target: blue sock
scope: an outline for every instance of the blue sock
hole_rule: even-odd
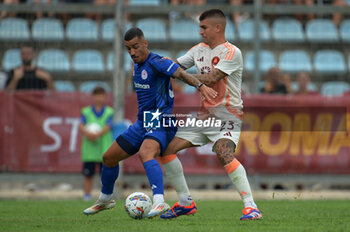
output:
[[[163,176],[163,172],[159,163],[154,159],[148,161],[143,164],[145,170],[151,187],[153,192],[153,195],[157,194],[161,194],[164,195]]]
[[[105,194],[112,194],[113,192],[115,181],[117,180],[119,173],[119,165],[118,165],[114,167],[110,168],[104,165],[102,165],[102,172],[101,177],[102,187],[101,192]]]

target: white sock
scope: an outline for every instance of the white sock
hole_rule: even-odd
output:
[[[248,207],[257,208],[257,207],[253,199],[253,197],[249,183],[245,169],[236,159],[229,164],[224,167],[228,171],[228,175],[231,180],[235,186],[237,191],[240,195],[245,207]],[[230,173],[229,172],[228,170],[233,170],[234,168],[234,171]],[[231,169],[227,166],[231,165]],[[232,163],[236,163],[233,166]]]
[[[245,208],[249,207],[253,208],[257,208],[256,203],[255,205],[254,199],[253,201],[245,202],[244,201],[244,206]]]
[[[164,203],[164,195],[162,194],[157,194],[153,195],[153,204]]]
[[[187,196],[185,197],[180,197],[178,203],[179,201],[179,205],[184,206],[188,206],[192,204],[193,202],[193,200],[191,196]]]
[[[169,162],[163,165],[166,175],[171,184],[176,190],[179,200],[179,204],[184,206],[191,205],[193,201],[184,176],[183,169],[182,165],[179,159],[176,156],[176,158]]]
[[[99,200],[103,202],[107,202],[111,200],[112,200],[113,194],[105,194],[101,192],[99,196]]]

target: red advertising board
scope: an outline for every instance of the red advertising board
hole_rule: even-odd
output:
[[[249,173],[350,173],[350,118],[347,113],[350,106],[350,96],[327,98],[319,96],[286,96],[252,95],[244,98],[244,108],[243,128],[236,156],[245,166]],[[29,92],[6,93],[0,92],[0,107],[1,111],[0,124],[2,131],[0,135],[0,164],[2,170],[26,172],[80,172],[81,168],[80,154],[81,136],[78,130],[80,119],[80,109],[90,103],[89,95],[82,93]],[[186,173],[197,174],[225,174],[210,145],[188,149],[180,152],[179,157],[182,162]],[[192,107],[198,106],[200,96],[177,94],[175,98],[175,108]],[[136,96],[132,94],[126,98],[125,117],[133,122],[136,120],[137,108]],[[144,171],[137,155],[125,161],[125,173],[143,173]],[[113,99],[109,95],[109,103]]]

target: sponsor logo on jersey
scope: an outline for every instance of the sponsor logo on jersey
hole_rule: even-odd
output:
[[[142,84],[134,82],[135,89],[136,88],[146,89],[150,89],[150,85],[148,84]]]
[[[141,78],[144,80],[146,80],[148,76],[148,74],[146,70],[142,70],[141,74]]]

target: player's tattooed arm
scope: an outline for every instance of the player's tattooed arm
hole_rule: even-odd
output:
[[[220,162],[224,167],[226,165],[233,161],[234,157],[234,154],[236,147],[233,141],[232,141],[228,139],[220,139],[216,142],[215,147],[215,151]]]
[[[222,79],[227,76],[227,74],[218,69],[214,69],[213,71],[208,74],[195,74],[195,75],[201,82],[210,87],[211,87],[216,84],[216,83]]]
[[[192,86],[197,88],[197,86],[201,84],[201,81],[200,81],[192,75],[188,73],[181,68],[178,68],[173,75],[173,77],[183,81]]]
[[[217,96],[217,92],[211,88],[206,86],[193,75],[188,73],[181,68],[177,68],[177,69],[173,75],[173,77],[181,80],[192,86],[193,86],[198,89],[207,100],[211,100],[211,99],[216,97]]]

